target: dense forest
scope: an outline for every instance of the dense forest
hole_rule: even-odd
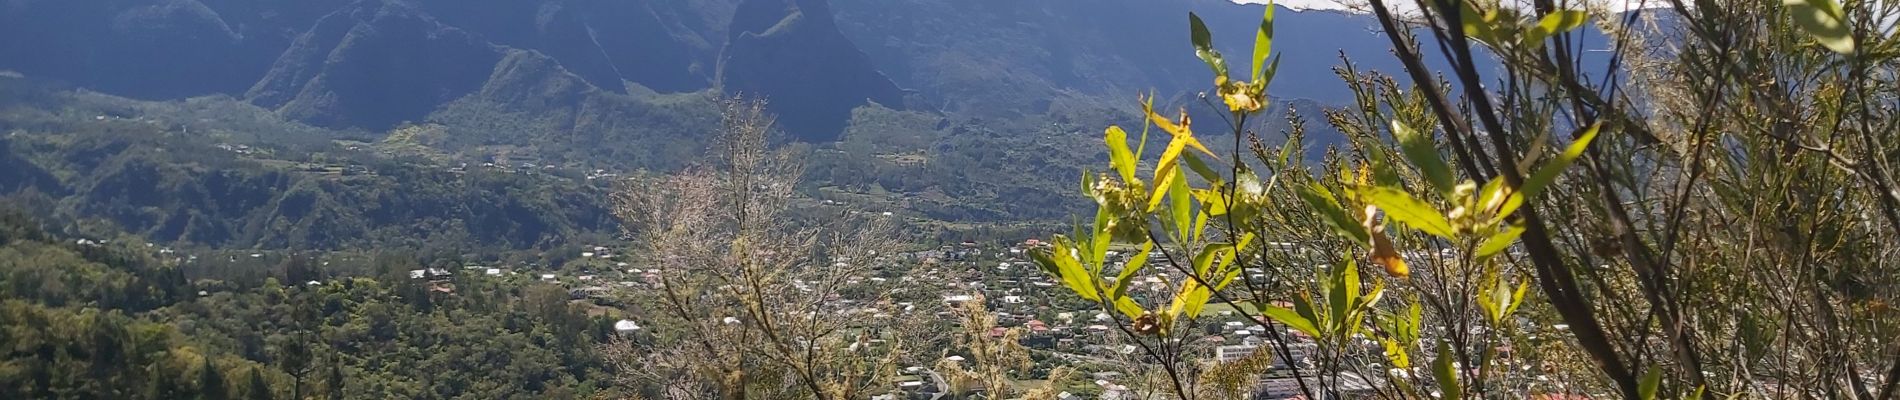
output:
[[[218,399],[321,398],[341,399],[430,398],[582,398],[598,391],[608,371],[592,349],[612,334],[611,320],[589,315],[578,305],[570,305],[568,291],[549,285],[516,285],[470,277],[436,284],[407,278],[407,271],[422,267],[415,258],[384,256],[372,262],[379,275],[320,279],[318,266],[297,258],[278,265],[231,266],[272,271],[262,282],[222,281],[217,271],[187,279],[176,256],[136,242],[77,240],[41,230],[40,223],[14,209],[0,215],[0,274],[5,280],[0,323],[7,327],[0,340],[7,351],[0,363],[0,394],[8,398],[190,398]],[[444,286],[462,295],[444,296]]]

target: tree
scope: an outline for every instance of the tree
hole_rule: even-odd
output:
[[[301,399],[305,392],[306,378],[318,367],[312,347],[317,339],[311,329],[300,320],[290,333],[276,336],[278,343],[273,358],[282,371],[291,376],[292,382],[292,398]],[[302,301],[298,301],[296,308],[304,308]],[[298,300],[305,297],[298,295]]]
[[[258,367],[252,367],[249,372],[248,382],[246,388],[247,391],[246,400],[269,400],[273,398],[272,389],[266,381]]]
[[[761,102],[734,98],[721,101],[723,135],[715,141],[713,157],[683,172],[651,182],[632,182],[619,192],[616,214],[624,220],[648,257],[658,261],[662,286],[653,296],[656,336],[674,338],[637,350],[630,341],[612,349],[632,384],[663,388],[669,396],[733,398],[756,395],[846,399],[866,397],[894,373],[891,358],[904,353],[896,340],[873,348],[871,339],[889,335],[898,325],[890,317],[870,318],[901,313],[889,302],[874,298],[843,299],[843,294],[870,270],[881,252],[888,253],[895,236],[887,221],[828,216],[802,219],[789,212],[802,169],[792,152],[767,148],[773,122]]]
[[[323,279],[320,273],[308,256],[300,254],[292,254],[287,256],[280,267],[283,271],[286,281],[294,284],[301,285],[306,282]]]
[[[325,386],[326,399],[337,400],[344,398],[345,392],[345,377],[340,356],[333,355],[325,379]]]
[[[1890,398],[1900,386],[1900,345],[1884,339],[1900,333],[1895,265],[1884,256],[1900,248],[1900,195],[1889,170],[1900,144],[1900,88],[1892,71],[1900,68],[1900,40],[1890,32],[1900,8],[1886,2],[1820,0],[1666,3],[1662,9],[1618,14],[1570,1],[1415,0],[1416,17],[1403,16],[1383,0],[1369,2],[1411,84],[1345,64],[1338,71],[1357,99],[1353,107],[1327,111],[1328,123],[1347,137],[1319,166],[1299,164],[1303,121],[1296,120],[1280,145],[1269,146],[1251,131],[1273,75],[1271,8],[1257,36],[1251,77],[1234,77],[1201,21],[1190,13],[1191,46],[1214,73],[1211,101],[1233,143],[1221,154],[1201,144],[1185,111],[1173,118],[1145,103],[1146,122],[1172,137],[1145,180],[1136,175],[1149,160],[1120,127],[1108,128],[1109,173],[1085,177],[1084,189],[1098,203],[1095,221],[1035,252],[1039,264],[1077,295],[1098,305],[1165,371],[1167,391],[1182,399],[1206,397],[1204,375],[1181,344],[1206,303],[1225,303],[1267,331],[1275,357],[1292,356],[1282,328],[1312,339],[1314,369],[1289,371],[1306,398],[1334,397],[1376,375],[1386,382],[1373,389],[1385,397],[1502,398],[1578,394],[1636,399],[1745,397]],[[1131,296],[1126,283],[1148,267],[1181,276],[1160,296]],[[1104,254],[1112,244],[1140,248],[1118,271]],[[1447,57],[1452,81],[1444,82],[1425,64],[1428,51]],[[1359,265],[1381,268],[1385,274],[1360,274]]]
[[[147,395],[153,398],[177,399],[192,397],[191,391],[180,379],[177,375],[166,371],[151,371],[149,386],[146,390]]]
[[[200,367],[198,395],[200,400],[224,400],[229,398],[229,391],[223,373],[212,363],[211,357],[206,356],[202,362]]]

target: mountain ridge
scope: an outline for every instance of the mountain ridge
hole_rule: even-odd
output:
[[[823,141],[837,138],[853,107],[871,103],[899,109],[915,105],[978,118],[1046,113],[1050,99],[1070,94],[1126,97],[1141,90],[1193,91],[1205,81],[1194,63],[1154,55],[1179,53],[1185,33],[1149,17],[1198,10],[1223,32],[1250,33],[1260,8],[1212,0],[1149,2],[1114,0],[1098,7],[1078,7],[1074,1],[1032,2],[909,0],[878,2],[862,0],[717,0],[692,2],[573,0],[506,2],[431,0],[259,0],[118,0],[102,3],[17,0],[7,4],[14,23],[0,29],[8,38],[45,37],[52,40],[0,39],[0,67],[138,99],[172,99],[219,93],[239,96],[291,118],[323,126],[383,131],[405,121],[418,122],[471,89],[509,49],[535,50],[602,91],[634,96],[712,90],[776,98],[778,113],[795,138]],[[117,49],[148,41],[191,47],[171,55],[137,53],[158,63],[127,63],[110,52],[79,52],[75,49]],[[945,30],[972,26],[983,39],[946,47]],[[1339,101],[1338,94],[1287,86],[1286,97]],[[1249,37],[1237,33],[1219,41],[1224,48],[1240,48]],[[372,69],[393,79],[345,75],[352,69]],[[998,43],[1010,53],[986,54],[978,49]],[[1288,27],[1312,15],[1282,15]],[[112,68],[140,64],[140,73],[128,74]],[[1285,40],[1288,53],[1298,53],[1298,40]],[[405,61],[375,65],[374,58]],[[1039,29],[1009,28],[1039,24]]]
[[[826,0],[744,0],[740,4],[719,63],[719,87],[726,93],[739,96],[752,95],[764,97],[782,128],[797,138],[814,141],[833,141],[843,132],[852,110],[869,102],[903,110],[902,94],[897,85],[876,68],[862,51],[839,31]]]

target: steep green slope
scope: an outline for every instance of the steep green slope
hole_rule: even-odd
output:
[[[326,16],[274,65],[270,73],[253,88],[248,97],[257,104],[275,109],[288,118],[326,127],[382,130],[425,114],[442,103],[462,96],[480,86],[502,52],[473,34],[445,25],[410,7],[394,3],[360,3]]]
[[[61,223],[138,233],[156,241],[248,248],[449,247],[495,246],[521,248],[550,245],[578,235],[605,231],[616,225],[605,210],[607,184],[584,180],[577,171],[536,169],[452,168],[429,160],[383,155],[372,145],[333,142],[316,136],[334,133],[279,120],[244,118],[256,109],[238,102],[147,103],[76,92],[53,92],[39,96],[49,103],[0,102],[0,163],[10,166],[0,177],[0,196],[43,212]],[[0,79],[0,89],[26,90],[6,79]]]
[[[711,95],[705,92],[660,94],[631,83],[632,94],[617,94],[592,85],[538,52],[511,50],[496,66],[482,86],[467,95],[447,103],[426,117],[426,121],[446,127],[448,139],[434,145],[448,151],[482,155],[519,154],[534,163],[585,166],[595,169],[671,169],[679,166],[698,151],[705,138],[712,137],[718,123]]]

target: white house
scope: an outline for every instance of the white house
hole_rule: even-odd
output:
[[[623,319],[618,321],[614,324],[614,328],[617,333],[626,334],[638,331],[642,329],[636,322]]]

